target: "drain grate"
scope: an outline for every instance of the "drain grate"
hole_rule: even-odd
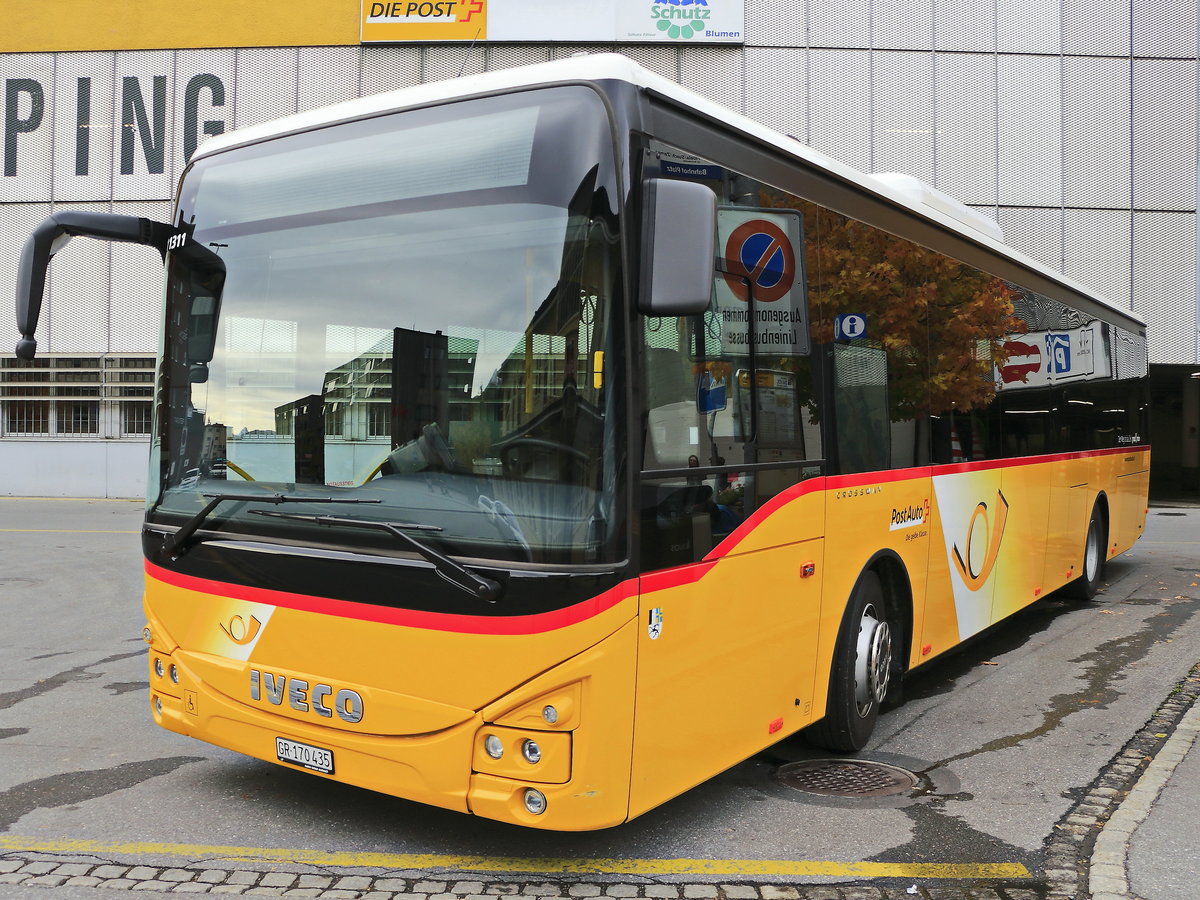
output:
[[[918,786],[919,781],[916,775],[898,767],[873,761],[844,759],[823,759],[788,763],[775,770],[774,777],[779,783],[798,791],[826,796],[858,798],[889,796],[905,793]]]

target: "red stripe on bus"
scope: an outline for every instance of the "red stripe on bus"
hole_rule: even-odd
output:
[[[852,475],[815,477],[798,483],[774,496],[752,513],[750,517],[707,555],[704,561],[714,561],[729,554],[760,524],[786,505],[803,496],[823,490],[832,490],[864,484],[882,484],[931,476],[929,466]]]
[[[885,484],[943,475],[1003,468],[1012,468],[1121,454],[1148,452],[1150,445],[1135,446],[1071,452],[1028,457],[976,461],[812,478],[798,483],[774,496],[760,507],[742,524],[704,557],[704,562],[710,564],[731,553],[758,525],[790,502],[820,489],[828,491],[868,485]],[[680,584],[698,580],[707,572],[706,568],[690,577],[678,579]],[[672,569],[652,573],[657,577],[683,571]],[[673,586],[672,582],[661,586]]]
[[[145,562],[146,576],[168,585],[207,594],[326,615],[423,629],[465,633],[514,635],[543,633],[583,622],[638,594],[639,588],[648,593],[699,582],[723,556],[730,555],[753,530],[787,504],[811,493],[872,484],[884,484],[942,475],[1149,451],[1148,444],[1128,447],[1075,452],[1011,459],[978,461],[837,476],[815,477],[798,483],[771,498],[698,563],[655,571],[626,581],[590,599],[559,610],[524,616],[471,616],[393,608],[227,583],[185,575]]]
[[[382,607],[359,602],[312,596],[228,583],[191,576],[164,569],[146,561],[145,570],[149,578],[181,589],[254,603],[343,618],[431,630],[478,634],[515,635],[544,633],[573,625],[598,615],[637,593],[637,579],[630,579],[592,598],[559,610],[523,616],[474,616]]]
[[[711,561],[707,558],[699,563],[690,563],[673,568],[653,571],[642,575],[640,580],[642,593],[649,593],[696,583],[702,579],[715,564],[715,560]]]
[[[814,477],[798,483],[774,496],[756,510],[718,545],[704,557],[706,562],[714,562],[718,559],[729,554],[751,533],[764,521],[790,502],[826,487],[828,479],[824,477]]]
[[[933,467],[933,475],[940,475],[987,470],[1001,468],[1017,468],[1026,466],[1115,455],[1147,452],[1151,449],[1148,444],[1088,451],[1078,451],[1037,456],[994,460],[983,460],[939,465]]]

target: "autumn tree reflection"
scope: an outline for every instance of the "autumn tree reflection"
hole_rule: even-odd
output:
[[[804,217],[810,322],[813,344],[828,344],[834,340],[834,319],[838,314],[858,313],[868,317],[871,344],[885,350],[888,362],[888,403],[891,420],[897,421],[950,411],[965,412],[986,407],[996,398],[994,367],[1006,363],[1005,337],[1026,331],[1024,323],[1014,315],[1014,300],[1019,294],[1003,280],[921,246],[797,198],[770,190],[761,190],[757,201],[761,206],[799,210]],[[779,360],[780,368],[794,368],[793,361]]]

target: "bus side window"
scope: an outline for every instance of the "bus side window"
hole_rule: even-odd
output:
[[[695,377],[686,350],[650,344],[649,339],[660,330],[676,331],[676,320],[646,319],[648,343],[645,348],[644,390],[646,409],[645,438],[643,468],[648,469],[684,467],[690,455],[699,455],[705,422],[697,410]]]
[[[645,329],[643,395],[645,399],[641,550],[645,570],[692,563],[711,550],[724,520],[716,502],[717,490],[712,479],[700,474],[701,459],[710,466],[713,444],[710,417],[698,403],[698,378],[693,345],[696,323],[684,319],[646,318]],[[696,469],[696,475],[672,475],[659,479],[648,477],[650,470],[677,470]]]
[[[888,361],[884,348],[860,344],[834,344],[832,350],[838,467],[840,472],[849,473],[882,470],[890,467],[891,434],[889,424],[888,387]]]

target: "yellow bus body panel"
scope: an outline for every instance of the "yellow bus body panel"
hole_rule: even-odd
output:
[[[290,608],[221,593],[215,582],[205,591],[168,583],[148,567],[144,605],[152,635],[150,670],[152,700],[164,704],[155,718],[165,728],[275,763],[277,737],[333,751],[334,774],[314,774],[424,803],[549,828],[567,830],[602,827],[626,819],[636,646],[632,637],[636,598],[629,586],[613,589],[622,596],[601,612],[565,627],[527,634],[468,633],[402,626]],[[571,772],[565,784],[544,785],[540,772],[522,780],[472,773],[481,728],[494,718],[541,740],[544,753],[569,748],[570,762],[548,758],[544,771]],[[521,705],[544,695],[559,696],[565,685],[577,699],[573,717],[551,726],[521,715]],[[524,811],[521,792],[530,784],[553,796],[545,814],[535,818]],[[360,697],[362,716],[358,722],[335,702],[342,690]],[[156,675],[155,658],[164,662],[164,676]],[[315,693],[318,685],[329,688],[322,698]],[[226,586],[230,594],[253,593]]]
[[[820,576],[825,556],[823,497],[811,482],[802,482],[794,499],[780,498],[753,521],[745,539],[706,562],[642,577],[634,754],[630,808],[631,816],[640,814],[751,755],[811,720],[821,601]],[[812,564],[812,575],[804,576],[805,564]]]
[[[861,573],[884,557],[901,572],[910,596],[908,669],[917,666],[1077,578],[1081,572],[1089,515],[1101,495],[1109,511],[1109,558],[1129,548],[1144,530],[1149,451],[1143,448],[932,467],[815,479],[797,485],[766,505],[749,524],[701,563],[641,577],[637,702],[630,816],[646,811],[824,716],[832,662],[845,606]],[[799,574],[809,561],[816,570],[809,578]]]
[[[276,761],[276,737],[333,750],[335,779],[408,799],[540,828],[575,830],[605,827],[643,813],[824,716],[831,665],[846,604],[863,569],[884,564],[900,582],[898,634],[909,634],[908,669],[927,661],[1080,576],[1091,509],[1108,510],[1107,559],[1129,549],[1145,528],[1149,449],[1135,448],[809,479],[780,492],[699,563],[642,575],[589,602],[577,616],[528,627],[511,619],[474,620],[461,627],[426,627],[379,619],[408,613],[193,580],[147,565],[145,605],[152,636],[150,679],[155,718],[167,728],[269,761]],[[526,739],[539,743],[546,766],[517,758]],[[533,788],[546,799],[545,813],[529,812],[524,797]],[[493,734],[505,748],[500,760],[489,757],[484,741]]]

